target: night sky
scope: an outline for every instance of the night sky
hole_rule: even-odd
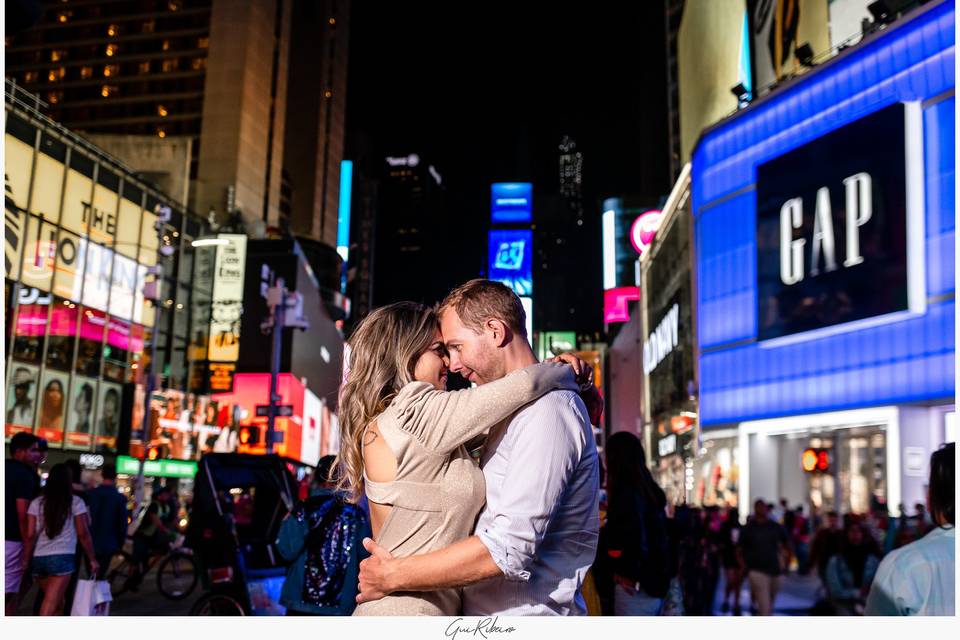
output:
[[[347,159],[360,133],[385,155],[419,154],[442,173],[452,210],[464,218],[463,268],[434,275],[458,281],[476,275],[476,267],[484,262],[485,230],[489,213],[489,183],[496,181],[531,181],[540,195],[558,191],[557,146],[563,134],[572,135],[584,157],[584,203],[588,218],[599,218],[601,198],[622,194],[665,196],[670,188],[668,173],[663,2],[653,0],[633,3],[552,3],[548,5],[529,3],[354,3],[351,19],[350,65],[347,104]],[[599,231],[594,248],[600,261]]]

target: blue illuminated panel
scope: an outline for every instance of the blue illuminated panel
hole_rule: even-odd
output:
[[[488,278],[492,280],[502,282],[513,289],[518,296],[532,296],[532,230],[491,230],[489,234],[489,268]]]
[[[954,2],[947,2],[918,12],[870,42],[833,61],[704,134],[694,153],[692,182],[697,262],[698,340],[700,347],[700,419],[705,426],[787,415],[953,397],[954,393],[955,136],[954,63]],[[926,313],[837,335],[821,335],[773,346],[757,343],[756,183],[757,167],[825,134],[894,103],[915,101],[923,103],[925,229]]]
[[[533,193],[531,183],[493,183],[491,187],[491,223],[519,223],[530,222],[532,218],[532,203]]]

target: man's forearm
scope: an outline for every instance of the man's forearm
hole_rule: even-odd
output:
[[[391,570],[388,580],[392,591],[426,591],[463,586],[489,578],[502,575],[502,572],[493,560],[487,548],[477,536],[472,536],[445,548],[431,553],[396,559]]]

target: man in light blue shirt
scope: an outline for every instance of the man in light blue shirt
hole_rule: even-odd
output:
[[[599,531],[599,463],[590,421],[584,402],[572,392],[554,390],[491,430],[480,459],[486,485],[486,502],[472,536],[436,552],[397,559],[368,539],[364,543],[373,556],[361,565],[359,602],[378,599],[395,591],[424,591],[463,586],[463,612],[468,615],[586,615],[586,608],[580,589],[595,556]],[[453,291],[440,307],[441,329],[450,357],[450,368],[477,385],[489,382],[537,362],[525,334],[524,314],[520,300],[507,286],[487,280],[473,280]]]
[[[928,497],[929,512],[936,527],[921,539],[892,552],[880,564],[866,603],[865,615],[955,615],[955,443],[949,443],[931,455]]]

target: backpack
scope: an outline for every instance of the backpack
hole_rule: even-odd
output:
[[[310,499],[294,512],[294,517],[304,518],[309,528],[305,543],[306,556],[303,588],[301,596],[304,602],[321,607],[339,606],[347,575],[356,550],[357,533],[362,523],[363,514],[357,506],[346,503],[337,497],[320,496]]]

